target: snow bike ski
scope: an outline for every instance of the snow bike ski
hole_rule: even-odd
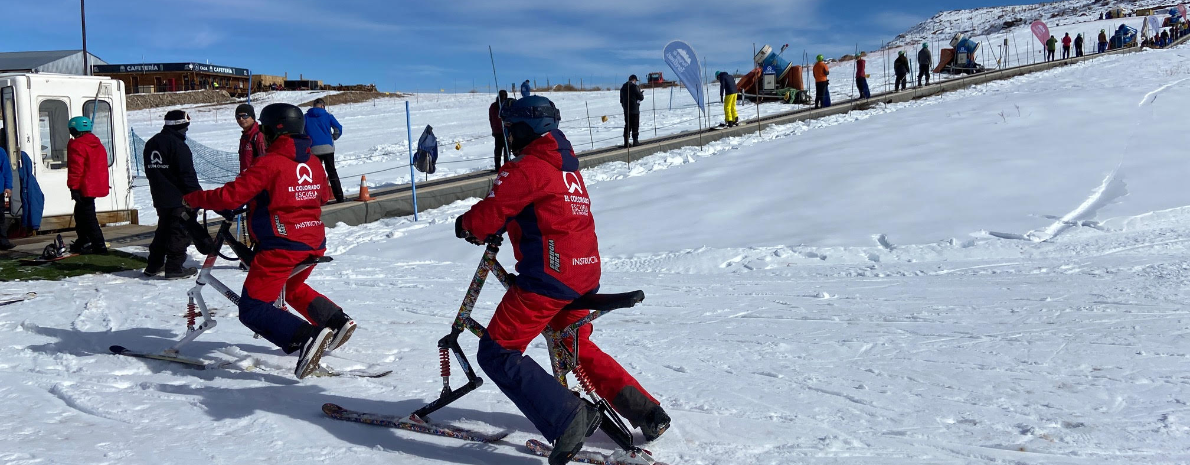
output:
[[[34,259],[23,259],[18,262],[22,265],[26,265],[39,266],[59,261],[64,259],[73,257],[79,255],[74,253],[70,253],[64,242],[61,234],[58,234],[52,242],[44,247],[41,255]]]
[[[208,284],[235,305],[239,304],[240,296],[210,274],[217,259],[222,258],[229,261],[238,261],[251,262],[254,252],[247,246],[237,240],[230,232],[234,217],[247,210],[242,208],[235,211],[219,212],[224,218],[211,249],[197,277],[195,286],[187,292],[188,299],[187,310],[184,316],[187,323],[186,331],[182,339],[169,348],[157,353],[135,351],[116,345],[109,348],[112,353],[127,356],[172,362],[199,368],[234,368],[230,362],[212,363],[179,355],[181,348],[205,332],[215,327],[217,323],[212,312],[207,306],[201,292]],[[315,265],[332,261],[332,257],[311,257],[298,264],[290,275],[296,275]],[[346,376],[350,371],[339,372],[320,367],[313,376]],[[285,292],[283,288],[281,294],[273,304],[279,308],[285,309]],[[221,250],[225,243],[232,248],[235,258],[222,255]],[[382,377],[392,372],[370,373],[368,377]],[[202,322],[197,321],[201,315]]]
[[[459,344],[458,338],[465,330],[482,339],[487,329],[471,317],[475,302],[490,274],[507,290],[514,282],[516,276],[509,274],[496,259],[502,240],[501,235],[494,235],[486,241],[487,246],[448,335],[438,341],[440,369],[443,386],[440,397],[405,417],[362,412],[342,413],[347,410],[334,404],[326,404],[323,408],[325,414],[336,419],[400,428],[420,432],[483,442],[491,437],[466,433],[451,433],[455,428],[442,426],[416,428],[400,426],[428,424],[430,414],[452,403],[481,386],[484,382],[475,372]],[[581,297],[565,307],[564,310],[591,310],[587,316],[560,331],[555,331],[548,327],[542,333],[548,343],[552,369],[556,379],[564,386],[568,387],[567,374],[572,373],[582,386],[583,391],[600,410],[604,417],[600,427],[621,448],[613,456],[633,457],[630,461],[589,463],[632,464],[656,464],[649,452],[635,445],[629,428],[608,402],[598,396],[582,366],[577,363],[579,329],[596,319],[616,309],[632,307],[644,300],[644,293],[640,290],[621,294],[591,294]],[[450,384],[452,352],[468,381],[463,385],[453,389]],[[569,346],[562,341],[572,337],[573,345]]]
[[[620,450],[610,454],[604,454],[599,452],[583,450],[570,459],[573,462],[600,465],[640,465],[644,464],[663,465],[667,464],[653,460],[649,451],[640,448],[640,452]],[[536,439],[531,439],[526,441],[526,447],[535,454],[547,458],[553,450],[552,446]]]

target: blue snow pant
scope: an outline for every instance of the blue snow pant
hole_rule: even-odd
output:
[[[870,91],[866,77],[856,77],[856,84],[861,98],[867,99],[871,97]]]
[[[308,268],[301,273],[291,276],[295,267],[311,256],[321,256],[325,250],[307,251],[263,250],[254,255],[239,304],[239,319],[247,327],[288,353],[298,350],[302,341],[300,335],[313,333],[315,326],[324,326],[329,319],[342,310],[304,283],[314,268]],[[286,302],[306,320],[278,307],[273,304],[280,296],[286,290]]]

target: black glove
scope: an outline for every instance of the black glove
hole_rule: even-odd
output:
[[[484,244],[463,227],[463,219],[460,215],[455,222],[455,233],[457,238],[463,239],[470,243],[477,245],[482,245]]]
[[[71,199],[76,202],[82,200],[83,196],[80,189],[71,189],[70,191]]]
[[[342,134],[341,132],[332,130],[332,140],[336,141],[340,138]]]

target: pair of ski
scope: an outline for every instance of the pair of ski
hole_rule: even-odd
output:
[[[400,429],[409,431],[489,444],[503,442],[508,432],[484,433],[460,427],[433,424],[414,415],[402,416],[373,413],[351,410],[332,403],[327,403],[322,406],[322,410],[328,417],[339,420],[361,423],[376,426]],[[584,450],[572,458],[572,462],[600,465],[667,465],[661,462],[656,462],[646,455],[620,451],[613,454],[606,454],[594,451]],[[544,457],[549,457],[553,447],[537,439],[529,439],[524,446],[532,453]]]
[[[247,367],[243,367],[233,361],[209,362],[203,360],[177,355],[171,355],[163,353],[153,353],[134,351],[118,345],[113,345],[108,348],[114,354],[144,359],[148,359],[176,363],[191,368],[204,370],[223,369],[238,371],[253,371],[257,368],[270,369],[257,365],[251,365]],[[329,368],[324,365],[314,371],[310,376],[319,377],[345,377],[368,378],[380,378],[391,374],[392,370],[373,371],[367,370],[338,370]]]

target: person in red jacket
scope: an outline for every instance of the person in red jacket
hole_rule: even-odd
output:
[[[247,103],[238,105],[235,112],[236,122],[242,130],[239,148],[239,169],[241,173],[249,168],[254,160],[264,155],[267,150],[264,137],[257,122],[254,107]]]
[[[96,215],[95,199],[107,196],[110,192],[108,166],[108,154],[98,137],[92,134],[92,121],[86,117],[80,116],[69,119],[68,129],[72,137],[67,146],[67,185],[75,202],[74,215],[76,225],[77,239],[70,246],[71,253],[96,254],[106,254],[108,249]]]
[[[859,92],[859,98],[867,99],[871,98],[870,89],[867,81],[866,64],[866,60],[862,55],[856,56],[856,74],[855,78],[857,87]]]
[[[288,104],[272,104],[262,110],[260,119],[262,131],[268,143],[267,152],[233,181],[218,189],[192,192],[182,197],[188,208],[203,208],[213,210],[232,210],[248,203],[249,234],[259,247],[251,262],[239,304],[239,319],[243,324],[288,353],[300,352],[295,374],[300,380],[317,369],[319,360],[325,350],[333,350],[346,342],[355,328],[355,323],[337,305],[305,283],[313,267],[291,277],[292,271],[301,263],[324,255],[326,244],[324,226],[321,220],[321,208],[330,198],[325,171],[310,152],[310,139],[304,135],[305,117],[298,107]],[[286,302],[304,317],[306,321],[273,305],[284,289]]]
[[[601,271],[591,203],[572,145],[558,128],[560,114],[552,102],[541,95],[519,99],[500,113],[509,133],[510,147],[518,156],[500,170],[490,194],[456,220],[456,236],[480,245],[479,239],[501,234],[506,229],[515,251],[517,278],[500,303],[479,344],[477,361],[485,372],[554,446],[549,464],[567,463],[599,425],[602,416],[594,405],[575,396],[534,361],[523,354],[527,346],[546,326],[559,330],[583,318],[589,311],[562,311],[565,306],[581,296],[598,291]],[[597,392],[651,441],[667,430],[671,420],[656,400],[620,365],[589,340],[592,326],[584,326],[579,333],[579,360],[589,375]]]
[[[1067,32],[1064,37],[1061,42],[1062,42],[1063,52],[1063,59],[1067,59],[1070,58],[1070,54],[1072,42],[1072,39]]]

